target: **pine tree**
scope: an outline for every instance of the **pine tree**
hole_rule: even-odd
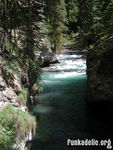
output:
[[[113,25],[111,20],[113,19],[113,2],[110,0],[102,0],[104,1],[96,0],[80,0],[79,3],[79,21],[80,31],[80,35],[81,35],[79,40],[81,41],[80,43],[87,48],[90,47],[88,48],[94,47],[94,46],[99,44],[101,40],[108,37],[112,30],[112,25]]]
[[[93,24],[93,0],[80,0],[79,3],[79,19],[78,19],[80,30],[80,39],[79,39],[82,46],[84,46],[89,47],[90,43],[91,45],[93,41],[93,36],[89,33],[91,33],[90,30]]]
[[[75,31],[76,33],[77,28],[78,14],[78,1],[76,0],[66,0],[66,7],[67,11],[68,25],[70,33],[71,31]]]
[[[66,24],[66,20],[67,22],[66,15],[67,15],[66,12],[66,5],[64,0],[48,0],[46,1],[47,5],[45,11],[45,12],[48,11],[48,15],[46,16],[46,20],[48,27],[48,35],[50,40],[51,46],[53,52],[60,51],[62,49],[63,45],[63,40],[66,29],[67,31]]]

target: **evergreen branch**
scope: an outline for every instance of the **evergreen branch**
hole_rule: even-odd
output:
[[[93,48],[88,50],[87,53],[88,54],[93,51],[97,49],[97,48],[101,46],[108,41],[112,39],[113,39],[113,35],[109,37],[110,38],[105,39],[99,44],[97,45]]]

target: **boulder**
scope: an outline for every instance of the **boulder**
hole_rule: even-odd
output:
[[[44,53],[44,51],[40,56],[40,58],[42,63],[42,67],[48,67],[50,64],[59,63],[59,62],[54,53],[49,51],[47,52]]]

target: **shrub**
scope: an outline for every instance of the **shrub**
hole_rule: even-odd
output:
[[[22,92],[18,95],[20,105],[25,105],[27,100],[27,92],[28,94],[27,88],[23,88]]]
[[[11,61],[11,62],[5,65],[4,67],[5,73],[6,71],[6,76],[10,77],[12,75],[15,73],[18,75],[19,74],[21,70],[17,61]]]
[[[34,134],[35,133],[36,123],[35,117],[30,114],[27,113],[29,112],[24,112],[10,105],[6,106],[0,113],[0,150],[13,150],[12,145],[13,147],[15,137],[18,140],[16,141],[21,141],[23,138],[27,136],[27,132],[28,134],[31,130]]]

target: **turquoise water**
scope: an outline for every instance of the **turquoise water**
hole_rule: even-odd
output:
[[[89,106],[85,101],[86,81],[87,78],[86,73],[86,63],[84,55],[72,54],[74,55],[65,54],[67,55],[59,55],[57,56],[60,62],[59,64],[55,64],[43,69],[42,80],[43,92],[36,97],[37,102],[34,108],[35,113],[38,119],[37,137],[32,144],[32,150],[69,150],[74,149],[79,150],[95,150],[95,147],[82,147],[78,146],[71,147],[67,146],[67,139],[84,139],[82,140],[89,139],[108,139],[112,134],[109,124],[103,116],[109,115],[104,113],[104,106],[101,105],[102,108],[100,112],[100,106],[98,105]],[[105,145],[104,147],[96,147],[97,150],[102,148],[106,149]]]

